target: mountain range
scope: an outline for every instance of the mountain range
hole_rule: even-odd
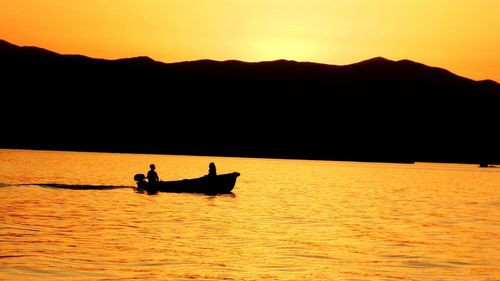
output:
[[[114,60],[97,59],[79,55],[64,55],[36,47],[21,47],[0,39],[0,68],[3,108],[1,112],[2,132],[0,147],[17,148],[175,154],[364,161],[397,162],[411,163],[416,162],[500,163],[500,152],[495,136],[500,116],[500,84],[491,80],[477,81],[456,75],[442,68],[433,67],[409,60],[394,61],[379,57],[348,65],[334,65],[284,60],[257,62],[200,60],[174,63],[163,63],[147,57],[139,57]]]

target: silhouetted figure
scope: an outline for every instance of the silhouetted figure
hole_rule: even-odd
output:
[[[152,183],[154,184],[158,182],[159,180],[159,178],[157,172],[155,170],[155,166],[154,164],[150,164],[150,169],[147,174],[148,183]]]
[[[157,173],[155,170],[155,166],[154,164],[150,164],[150,169],[147,174],[148,183],[146,186],[146,190],[148,193],[149,194],[156,194],[157,192],[157,184],[159,180],[159,178]]]
[[[209,176],[216,176],[216,167],[214,163],[212,161],[209,165],[208,177]]]

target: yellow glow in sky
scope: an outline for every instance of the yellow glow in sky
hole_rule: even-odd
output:
[[[445,68],[457,74],[478,80],[485,79],[500,80],[500,1],[496,0],[256,0],[35,0],[0,0],[0,38],[19,45],[34,45],[62,53],[76,53],[94,57],[111,59],[144,55],[160,61],[169,62],[203,59],[256,61],[284,59],[343,65],[379,56],[395,60],[408,59],[434,66]]]

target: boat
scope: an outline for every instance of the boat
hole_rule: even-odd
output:
[[[160,181],[156,183],[148,183],[145,179],[144,174],[137,174],[133,177],[137,184],[136,192],[146,192],[149,194],[154,194],[158,192],[192,193],[217,194],[230,194],[234,187],[238,176],[241,176],[237,171],[232,173],[216,175],[208,175],[197,178],[169,181]]]

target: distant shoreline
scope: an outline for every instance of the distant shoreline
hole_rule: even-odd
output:
[[[35,151],[60,152],[91,153],[99,153],[122,154],[131,154],[154,155],[180,156],[195,157],[210,157],[233,158],[263,159],[278,160],[320,161],[333,162],[345,162],[368,163],[395,164],[416,164],[421,163],[444,164],[471,165],[477,165],[479,168],[479,163],[455,162],[440,162],[418,161],[413,162],[395,161],[360,160],[338,159],[318,159],[296,158],[280,158],[252,156],[242,156],[220,155],[196,154],[184,154],[166,153],[144,152],[111,151],[107,151],[83,150],[65,150],[55,149],[33,148],[22,148],[4,147],[0,147],[0,151],[3,150]],[[498,168],[499,163],[492,163],[485,167],[480,168]]]

